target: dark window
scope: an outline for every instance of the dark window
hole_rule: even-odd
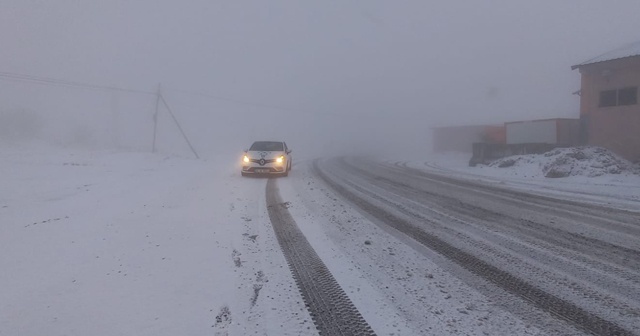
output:
[[[599,107],[605,107],[616,106],[617,104],[617,90],[609,90],[607,91],[601,91],[600,94],[600,100]]]
[[[609,90],[600,92],[600,96],[599,107],[608,107],[617,106],[634,105],[638,103],[637,97],[638,91],[637,87],[629,87],[616,90]]]
[[[633,105],[637,104],[637,87],[632,87],[630,88],[626,88],[618,90],[618,105]]]

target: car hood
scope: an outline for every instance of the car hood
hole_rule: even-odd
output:
[[[263,158],[266,159],[274,159],[280,156],[285,155],[285,151],[248,151],[247,154],[251,159],[259,159]]]

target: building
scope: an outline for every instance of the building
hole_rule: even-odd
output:
[[[468,153],[472,152],[473,144],[478,142],[487,143],[505,143],[505,133],[503,125],[468,125],[466,126],[458,126],[436,127],[432,129],[433,139],[433,150],[436,152],[463,152]]]
[[[558,118],[552,119],[545,119],[509,122],[505,123],[506,137],[506,145],[547,144],[557,147],[567,147],[579,145],[580,139],[580,119]]]
[[[638,87],[640,87],[640,41],[639,41],[609,52],[577,65],[571,66],[572,70],[578,69],[581,75],[580,108],[581,137],[583,142],[589,145],[601,146],[610,149],[625,158],[634,162],[640,162],[640,106],[638,102]]]
[[[557,147],[567,147],[579,144],[580,123],[578,119],[557,118],[549,119],[508,122],[501,125],[480,125],[439,127],[433,128],[433,151],[438,152],[471,152],[472,154],[469,164],[473,166],[479,163],[485,163],[511,155],[534,154],[543,153]]]
[[[491,161],[511,155],[540,154],[559,147],[569,147],[579,144],[580,123],[579,119],[555,118],[553,119],[546,119],[508,122],[500,127],[502,134],[501,141],[481,141],[473,143],[472,157],[469,162],[470,167],[480,163],[487,163]]]

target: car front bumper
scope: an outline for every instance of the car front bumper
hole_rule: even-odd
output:
[[[244,165],[242,168],[242,172],[248,174],[280,174],[285,172],[285,169],[286,165],[266,165],[262,166]]]

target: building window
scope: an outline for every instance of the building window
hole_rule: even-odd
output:
[[[633,105],[637,104],[637,95],[638,91],[637,87],[630,87],[614,90],[608,90],[600,92],[600,98],[599,107],[623,106],[628,105]]]
[[[608,90],[606,91],[601,91],[600,94],[600,102],[599,107],[605,107],[616,106],[617,104],[617,90]]]
[[[630,88],[626,88],[618,90],[618,105],[633,105],[637,104],[637,87],[632,87]]]

